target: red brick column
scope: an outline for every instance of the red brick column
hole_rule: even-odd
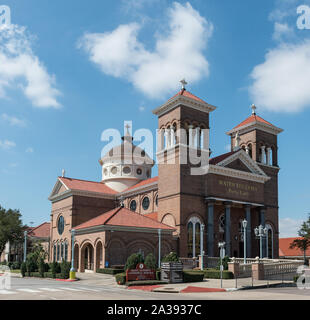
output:
[[[252,275],[254,280],[264,280],[264,264],[257,259],[257,262],[253,263],[252,266]]]
[[[234,260],[236,259],[232,258],[232,262],[229,262],[228,265],[228,270],[234,274],[234,276],[238,276],[239,274],[239,263]]]

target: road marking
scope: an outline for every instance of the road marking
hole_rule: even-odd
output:
[[[0,294],[16,294],[16,292],[7,290],[0,290]]]
[[[39,293],[42,291],[36,290],[25,288],[21,288],[19,289],[15,289],[18,291],[26,292],[31,293]]]
[[[71,291],[83,291],[78,289],[65,287],[60,287],[60,289]]]
[[[51,288],[37,288],[40,290],[53,292],[62,291],[61,289]]]

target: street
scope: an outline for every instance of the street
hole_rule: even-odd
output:
[[[0,300],[183,300],[187,299],[194,300],[285,300],[310,300],[310,289],[301,290],[295,287],[270,288],[243,290],[228,292],[189,293],[169,293],[151,292],[139,290],[132,290],[114,284],[114,278],[110,276],[103,277],[99,277],[95,275],[88,275],[85,279],[74,282],[66,282],[36,278],[24,278],[12,277],[11,282],[11,289],[7,290],[0,290]]]

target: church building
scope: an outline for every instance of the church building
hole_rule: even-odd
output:
[[[103,177],[97,181],[88,181],[64,176],[58,177],[49,199],[52,203],[50,237],[50,261],[71,261],[72,244],[74,247],[74,267],[81,272],[116,265],[123,265],[130,254],[138,252],[145,256],[151,252],[158,258],[159,252],[162,257],[173,250],[181,257],[198,257],[202,251],[210,257],[219,256],[218,243],[224,241],[226,254],[231,257],[244,257],[244,232],[241,221],[247,219],[246,234],[246,257],[255,257],[260,255],[260,244],[253,230],[261,224],[266,230],[262,253],[264,257],[278,258],[279,246],[278,205],[278,151],[277,136],[282,130],[257,115],[254,104],[250,116],[228,132],[231,142],[231,151],[209,159],[210,150],[209,143],[210,115],[216,108],[186,90],[184,84],[182,89],[165,103],[152,111],[158,118],[158,136],[157,153],[158,177],[152,177],[152,169],[156,162],[145,151],[134,144],[132,136],[127,131],[121,144],[113,148],[99,160]],[[199,160],[204,158],[208,160],[199,167]],[[74,245],[72,241],[72,230],[74,230]],[[192,161],[183,161],[188,158]]]

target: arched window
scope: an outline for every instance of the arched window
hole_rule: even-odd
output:
[[[64,245],[64,260],[67,261],[68,259],[68,245],[67,240]]]
[[[270,224],[266,224],[267,233],[266,240],[266,256],[271,259],[273,259],[274,254],[273,251],[273,229],[271,225]]]
[[[132,200],[130,203],[130,210],[132,211],[136,211],[137,204],[135,200]]]
[[[57,243],[57,261],[61,260],[60,259],[60,245],[61,244]]]
[[[248,154],[252,159],[252,144],[250,144],[246,147],[248,147]]]
[[[149,207],[150,201],[148,197],[144,197],[142,202],[142,206],[144,210],[147,210]]]
[[[64,257],[64,244],[65,243],[61,242],[61,249],[60,260],[62,261]]]
[[[188,257],[195,257],[199,255],[200,253],[200,241],[201,223],[200,219],[196,217],[192,217],[189,221],[187,226],[188,244]]]
[[[56,254],[57,248],[55,243],[54,245],[53,248],[54,246],[53,251],[53,261],[56,262]]]

